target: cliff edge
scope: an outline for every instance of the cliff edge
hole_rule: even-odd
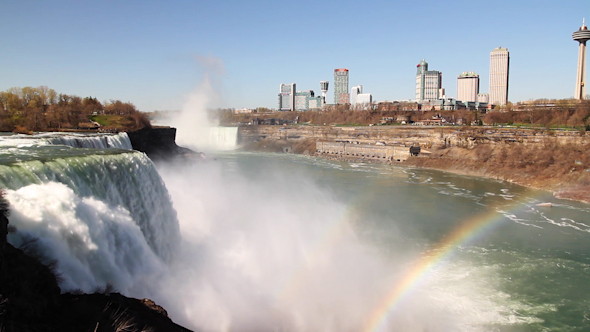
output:
[[[134,150],[140,151],[146,153],[153,161],[163,161],[172,160],[180,158],[188,158],[201,156],[203,154],[183,147],[178,146],[175,141],[176,133],[176,128],[168,127],[145,127],[136,131],[127,132],[131,143]]]

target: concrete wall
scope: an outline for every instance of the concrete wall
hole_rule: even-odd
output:
[[[322,155],[329,155],[341,157],[345,159],[369,159],[373,161],[381,161],[385,162],[398,161],[405,161],[409,156],[409,148],[392,146],[384,146],[338,142],[316,142],[316,153]]]

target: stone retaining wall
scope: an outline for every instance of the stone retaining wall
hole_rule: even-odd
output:
[[[316,154],[340,157],[347,159],[367,159],[373,161],[391,162],[396,161],[405,161],[409,156],[409,148],[394,146],[383,146],[363,144],[359,144],[340,142],[316,142]]]

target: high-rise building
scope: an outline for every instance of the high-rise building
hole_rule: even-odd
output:
[[[444,93],[442,87],[442,73],[438,71],[428,71],[428,63],[424,59],[417,65],[416,84],[416,93],[415,97],[417,102],[435,100],[441,98]]]
[[[297,91],[295,94],[295,111],[306,111],[310,110],[319,109],[323,106],[322,103],[323,98],[320,96],[315,96],[314,90],[310,90],[306,91]]]
[[[350,97],[350,101],[351,105],[353,105],[357,104],[357,96],[361,94],[362,94],[362,85],[358,85],[360,86],[356,86],[351,89]]]
[[[334,69],[334,104],[350,104],[348,89],[349,75],[349,70],[344,68]]]
[[[590,40],[590,32],[585,25],[584,20],[583,23],[579,30],[574,32],[572,36],[575,41],[579,42],[579,50],[577,72],[576,86],[575,95],[575,99],[585,99],[586,95],[585,79],[586,63],[586,41]]]
[[[479,75],[472,71],[470,72],[464,72],[457,77],[457,101],[463,101],[476,102],[479,91]]]
[[[509,53],[507,48],[498,47],[493,50],[490,55],[490,66],[489,103],[495,105],[506,105],[508,100],[509,63]]]
[[[350,98],[350,102],[352,106],[358,105],[362,105],[367,106],[372,103],[372,95],[369,93],[363,93],[363,89],[362,85],[358,85],[360,86],[356,86],[351,89]]]
[[[280,84],[280,90],[278,95],[279,111],[295,111],[295,91],[296,86],[295,82],[290,84]]]

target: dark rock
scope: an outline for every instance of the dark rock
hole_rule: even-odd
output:
[[[153,161],[166,160],[171,160],[181,158],[194,158],[202,156],[202,153],[196,152],[186,148],[178,146],[175,141],[176,132],[176,128],[166,127],[153,127],[149,128],[145,127],[139,130],[127,133],[131,142],[133,149],[146,153]]]

